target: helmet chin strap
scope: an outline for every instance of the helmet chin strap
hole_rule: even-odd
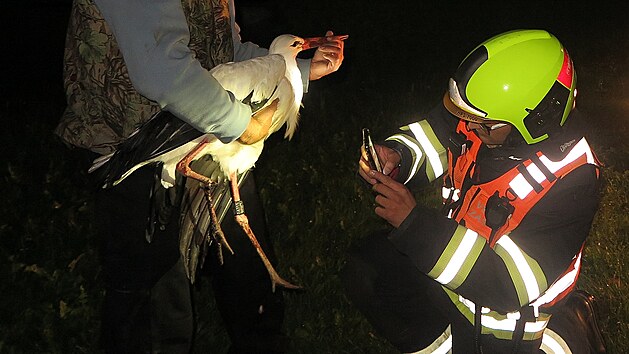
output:
[[[526,143],[524,138],[521,134],[518,129],[512,129],[508,136],[506,138],[502,145],[506,147],[512,147],[510,148],[516,147],[524,143]]]
[[[526,144],[525,140],[517,129],[512,129],[510,133],[507,136],[505,140],[502,144],[484,144],[490,149],[494,149],[498,150],[501,149],[508,150],[512,150],[518,147]]]

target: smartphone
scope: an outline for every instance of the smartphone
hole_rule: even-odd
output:
[[[363,146],[366,152],[367,160],[369,164],[371,169],[376,170],[379,172],[382,172],[382,167],[380,163],[376,152],[371,139],[370,132],[369,128],[363,128],[362,130]]]

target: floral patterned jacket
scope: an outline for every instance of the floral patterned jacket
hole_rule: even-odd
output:
[[[55,132],[67,143],[74,146],[88,149],[101,154],[112,152],[116,145],[127,137],[139,126],[160,110],[160,106],[138,93],[132,84],[122,55],[112,32],[93,0],[74,0],[67,33],[64,60],[64,83],[67,99],[67,107]],[[234,53],[228,3],[228,0],[182,0],[183,9],[188,22],[190,34],[190,47],[203,67],[209,70],[216,65],[232,60]]]

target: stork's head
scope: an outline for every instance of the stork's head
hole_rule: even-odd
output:
[[[303,38],[288,34],[284,34],[275,38],[271,44],[269,50],[269,54],[280,54],[285,56],[296,57],[299,52],[305,50],[318,47],[331,40],[339,39],[343,40],[348,36],[337,36],[321,37]]]
[[[271,44],[269,51],[270,54],[280,54],[284,56],[292,57],[296,57],[298,53],[304,49],[305,39],[292,35],[288,34],[277,36]]]

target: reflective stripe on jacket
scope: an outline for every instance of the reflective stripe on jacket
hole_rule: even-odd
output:
[[[511,339],[517,327],[524,326],[524,339],[539,339],[549,317],[542,312],[572,289],[578,277],[583,243],[590,229],[598,200],[598,163],[586,140],[569,128],[538,144],[496,149],[485,149],[476,135],[465,128],[465,124],[457,122],[443,109],[437,107],[423,120],[405,126],[383,143],[401,154],[402,161],[397,179],[410,187],[423,186],[444,175],[444,213],[420,203],[399,227],[390,233],[389,239],[400,252],[408,257],[419,270],[441,284],[459,310],[473,326],[476,303],[482,304],[480,318],[483,333],[502,339]],[[490,204],[492,226],[487,226],[486,203]],[[527,319],[518,323],[517,318]]]
[[[433,268],[428,274],[443,285],[446,292],[462,314],[473,324],[476,304],[453,291],[464,282],[486,244],[494,250],[506,265],[516,290],[521,306],[532,306],[535,319],[527,322],[524,328],[524,340],[532,340],[540,338],[551,316],[539,312],[540,307],[549,306],[558,301],[574,288],[580,269],[581,251],[576,255],[564,273],[549,286],[546,276],[537,261],[528,255],[509,237],[509,233],[515,229],[535,204],[540,201],[558,180],[575,169],[585,164],[599,165],[585,138],[574,142],[562,159],[553,161],[539,151],[499,177],[488,182],[477,184],[473,182],[478,152],[482,142],[473,132],[467,129],[464,121],[457,126],[457,132],[465,135],[472,147],[457,158],[449,151],[450,166],[444,179],[443,196],[448,216],[460,223],[448,245]],[[482,333],[491,334],[500,339],[511,339],[521,312],[500,313],[482,306],[481,315]],[[493,215],[502,214],[496,223]]]

